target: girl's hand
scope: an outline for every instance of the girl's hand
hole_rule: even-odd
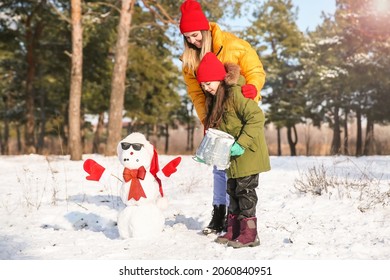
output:
[[[240,145],[236,142],[232,145],[230,152],[230,155],[233,156],[241,156],[245,151],[245,149]]]

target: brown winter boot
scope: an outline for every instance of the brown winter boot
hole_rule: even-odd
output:
[[[227,228],[227,232],[223,235],[220,236],[216,238],[215,242],[219,243],[220,244],[225,244],[239,236],[240,230],[240,224],[237,218],[237,215],[230,214],[228,215]]]
[[[258,237],[257,230],[257,219],[256,217],[252,217],[250,218],[242,219],[240,222],[240,233],[238,237],[233,239],[234,240],[229,241],[227,245],[232,247],[235,248],[250,247],[254,247],[260,245],[260,241]]]

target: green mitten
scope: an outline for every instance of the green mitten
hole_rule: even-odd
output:
[[[230,155],[233,156],[240,156],[244,153],[245,149],[236,142],[232,145],[230,152]]]

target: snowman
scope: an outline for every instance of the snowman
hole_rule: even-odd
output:
[[[165,219],[162,212],[167,206],[167,201],[163,193],[161,179],[166,178],[178,170],[175,168],[180,164],[181,157],[174,158],[159,171],[158,159],[158,155],[153,145],[147,140],[143,134],[136,132],[129,135],[118,143],[117,150],[117,154],[120,162],[124,167],[122,175],[118,177],[92,159],[87,159],[83,166],[85,171],[89,174],[85,179],[98,182],[106,185],[110,182],[110,177],[113,176],[122,182],[120,190],[120,197],[125,206],[118,214],[117,224],[121,238],[149,238],[158,235],[163,229]]]

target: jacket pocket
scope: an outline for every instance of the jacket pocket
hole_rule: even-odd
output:
[[[260,145],[258,137],[255,137],[253,140],[253,141],[249,147],[248,147],[250,151],[255,152],[258,150]]]

